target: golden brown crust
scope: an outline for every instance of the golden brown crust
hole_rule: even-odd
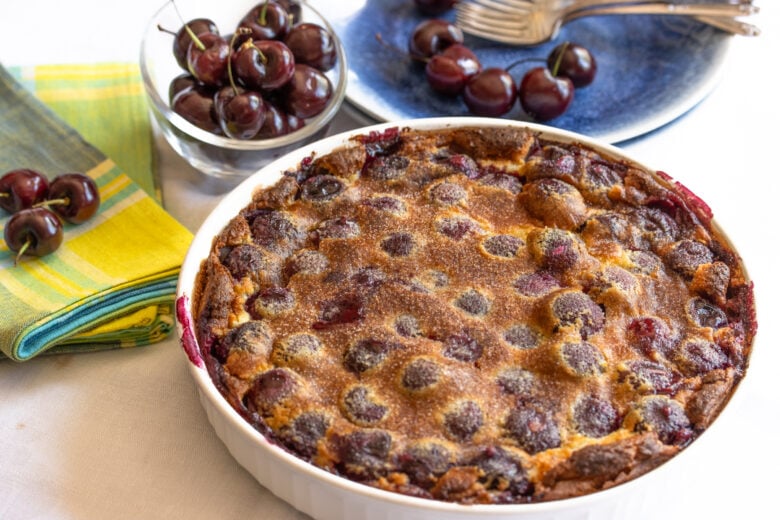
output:
[[[607,444],[592,444],[574,451],[570,456],[549,470],[545,475],[541,486],[536,492],[546,500],[553,500],[592,493],[630,480],[643,474],[669,459],[679,451],[678,447],[665,445],[652,435],[645,433]]]
[[[298,456],[344,477],[403,494],[464,503],[514,503],[558,499],[593,492],[632,479],[671,458],[713,422],[745,370],[755,327],[752,294],[737,256],[710,224],[708,207],[668,180],[579,145],[546,141],[525,130],[509,127],[500,129],[469,128],[430,132],[406,130],[361,136],[344,149],[305,161],[273,186],[259,191],[218,236],[199,276],[194,307],[203,354],[214,361],[212,375],[233,406],[264,433]]]
[[[199,324],[199,334],[205,337],[209,335],[222,336],[228,327],[232,303],[234,298],[232,281],[229,273],[216,258],[213,252],[204,263],[199,279],[202,289],[196,292],[196,297],[194,304],[196,311],[196,315],[200,317]]]

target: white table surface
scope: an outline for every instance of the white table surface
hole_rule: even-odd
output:
[[[249,518],[285,520],[305,517],[264,489],[236,463],[213,432],[200,405],[177,342],[174,337],[148,348],[39,358],[25,363],[0,362],[0,519],[174,519]],[[651,505],[633,518],[697,519],[780,518],[775,499],[780,453],[776,446],[780,430],[780,351],[777,347],[780,310],[777,211],[780,200],[779,88],[776,67],[780,50],[780,9],[775,1],[757,1],[763,12],[755,19],[764,31],[760,38],[735,38],[722,81],[711,95],[683,118],[653,133],[620,145],[641,161],[668,172],[707,201],[740,250],[756,284],[760,328],[749,372],[734,402],[707,441],[718,449],[691,453],[696,459],[685,488],[650,490]],[[160,0],[106,1],[102,0],[1,0],[0,61],[7,65],[137,60],[139,34]],[[229,186],[208,180],[186,164],[159,136],[156,144],[167,209],[193,232]],[[332,133],[360,125],[347,114],[341,114],[333,126]],[[314,1],[327,15],[327,0]]]

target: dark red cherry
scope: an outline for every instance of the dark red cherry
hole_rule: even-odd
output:
[[[509,112],[517,99],[517,88],[513,79],[505,69],[495,67],[486,69],[472,77],[466,84],[463,91],[463,100],[472,114],[480,116],[497,117]]]
[[[563,42],[552,50],[547,59],[547,65],[550,70],[557,70],[557,76],[564,76],[569,78],[575,87],[583,87],[589,85],[595,77],[597,70],[597,64],[595,59],[588,49],[572,42]]]
[[[281,436],[283,441],[288,447],[305,457],[311,457],[317,453],[318,441],[325,436],[330,420],[326,415],[318,411],[305,412],[297,416]]]
[[[320,25],[312,23],[303,23],[293,26],[285,38],[284,42],[292,52],[296,63],[306,64],[323,71],[329,70],[335,65],[337,53],[335,43],[331,34]]]
[[[292,78],[295,72],[295,59],[290,49],[282,42],[271,40],[261,40],[253,42],[256,47],[265,60],[265,75],[260,83],[259,88],[266,90],[272,90],[280,88],[289,82]]]
[[[259,50],[252,39],[245,41],[231,53],[230,58],[231,73],[235,82],[250,89],[260,90],[262,85],[267,73],[267,69],[266,64],[268,60]]]
[[[224,84],[226,78],[230,46],[226,39],[214,33],[205,33],[198,36],[191,43],[187,52],[187,63],[189,72],[202,84],[215,87]]]
[[[464,72],[466,76],[469,78],[482,71],[482,66],[478,58],[470,48],[460,43],[456,43],[447,47],[441,54],[456,61],[458,65]]]
[[[45,203],[62,218],[69,223],[78,224],[90,219],[98,210],[100,203],[100,195],[95,181],[90,177],[81,173],[66,173],[57,176],[51,181],[48,199]]]
[[[44,207],[34,207],[21,210],[13,214],[5,224],[4,233],[4,239],[9,249],[17,253],[17,260],[24,255],[43,256],[56,250],[62,242],[63,238],[62,224],[58,217],[50,210]]]
[[[479,404],[473,401],[466,401],[459,404],[453,409],[444,415],[444,423],[445,435],[451,439],[460,442],[469,441],[478,430],[483,426],[484,420],[484,414]]]
[[[48,179],[41,173],[31,169],[23,168],[9,171],[0,178],[0,207],[9,212],[14,213],[22,209],[31,207],[45,198],[47,194],[49,186]]]
[[[426,65],[425,72],[426,79],[433,90],[440,93],[450,95],[457,95],[462,91],[468,79],[461,68],[457,64],[455,60],[446,57],[441,54],[437,54],[432,57]]]
[[[299,23],[302,17],[302,9],[299,0],[276,0],[276,2],[284,8],[287,12],[290,18],[293,25]]]
[[[286,116],[288,129],[288,133],[291,133],[300,129],[305,126],[305,121],[304,119],[290,113],[287,113]]]
[[[294,72],[295,59],[291,51],[284,43],[273,40],[247,40],[232,54],[231,59],[232,74],[238,83],[252,90],[272,90],[280,88],[290,80]]]
[[[264,123],[257,135],[258,138],[269,138],[278,137],[290,133],[287,114],[280,108],[274,104],[266,101],[265,106],[265,114]]]
[[[296,392],[298,385],[295,377],[291,371],[285,368],[274,368],[261,374],[254,379],[251,386],[244,396],[244,402],[248,408],[261,414],[268,414],[273,407],[287,399]]]
[[[453,44],[445,49],[442,53],[434,55],[426,64],[426,78],[431,87],[436,91],[444,94],[453,95],[460,94],[470,78],[481,71],[481,64],[472,51],[462,44]]]
[[[522,449],[531,454],[535,454],[561,445],[561,438],[560,429],[553,412],[536,403],[520,401],[507,417],[505,426],[510,436],[514,438]]]
[[[212,20],[205,18],[196,18],[188,22],[179,29],[175,35],[173,42],[173,53],[179,66],[184,70],[188,70],[187,57],[187,53],[189,46],[192,41],[191,34],[199,35],[206,33],[210,33],[219,34],[217,26]]]
[[[448,47],[456,43],[463,43],[464,39],[463,32],[453,24],[443,19],[429,19],[421,22],[415,27],[410,36],[408,47],[409,53],[416,58],[429,58],[443,51]]]
[[[319,69],[306,65],[296,63],[292,79],[285,86],[285,108],[287,112],[298,118],[304,119],[312,117],[322,112],[327,105],[332,95],[332,86],[329,79]]]
[[[409,478],[412,484],[427,489],[436,484],[437,477],[447,472],[451,465],[452,456],[447,447],[435,442],[422,441],[407,448],[397,459],[401,469]]]
[[[222,134],[221,128],[217,120],[214,108],[213,90],[198,84],[193,85],[193,86],[186,88],[177,94],[172,101],[171,106],[175,112],[194,125],[202,129],[215,134]]]
[[[395,257],[402,257],[410,255],[415,246],[415,242],[414,237],[411,233],[402,231],[403,232],[397,232],[387,235],[380,243],[381,248],[389,255]]]
[[[323,302],[319,318],[312,326],[316,330],[323,330],[338,325],[357,322],[363,320],[365,316],[365,299],[362,295],[354,293],[349,293],[324,302]]]
[[[241,20],[238,28],[245,27],[251,30],[252,38],[256,40],[270,40],[284,38],[290,29],[291,22],[289,14],[285,8],[277,2],[271,1],[264,1],[259,3],[248,12]]]
[[[172,80],[169,86],[168,95],[168,101],[172,104],[176,95],[183,91],[196,85],[197,81],[190,73],[183,73]]]
[[[385,430],[374,428],[361,428],[343,436],[336,436],[334,443],[337,458],[342,461],[339,466],[341,471],[358,481],[374,480],[385,471],[393,440],[391,435]]]
[[[523,77],[520,84],[518,97],[523,110],[537,121],[546,121],[562,115],[568,108],[573,100],[574,92],[574,87],[572,82],[568,77],[554,76],[550,69],[543,67],[535,67],[527,72]]]
[[[248,91],[241,88],[226,86],[219,90],[215,95],[215,109],[219,123],[225,135],[232,138],[245,140],[255,137],[264,124],[265,116],[265,104],[260,94],[254,91]]]
[[[664,321],[659,318],[650,316],[640,316],[632,319],[628,324],[626,331],[626,336],[627,344],[651,359],[658,360],[661,356],[665,356],[671,353],[676,343],[675,338],[668,325]]]

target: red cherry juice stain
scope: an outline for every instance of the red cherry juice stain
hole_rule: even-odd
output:
[[[391,151],[400,141],[400,131],[398,127],[391,127],[386,129],[382,132],[372,131],[367,135],[362,135],[355,137],[355,140],[363,144],[369,157],[373,158],[380,155],[385,155]]]
[[[661,171],[657,171],[658,175],[669,182],[673,183],[678,189],[682,196],[683,200],[696,214],[705,224],[709,224],[713,217],[713,213],[711,209],[702,199],[680,182],[675,180],[668,173]]]
[[[192,325],[191,315],[189,311],[189,300],[186,296],[182,296],[176,299],[176,316],[182,328],[182,334],[180,339],[182,347],[191,362],[198,368],[204,368],[203,360],[199,352]]]

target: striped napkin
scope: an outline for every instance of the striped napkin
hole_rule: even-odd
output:
[[[161,200],[153,165],[153,142],[138,64],[126,63],[102,63],[96,64],[39,65],[28,67],[9,67],[8,72],[24,87],[73,128],[88,142],[116,163],[119,168],[148,194],[157,200]]]
[[[21,82],[0,65],[0,173],[19,167],[30,167],[53,177],[60,173],[77,170],[94,178],[102,195],[100,210],[91,220],[79,225],[64,224],[64,242],[56,252],[41,258],[25,257],[15,266],[14,255],[0,239],[0,352],[15,360],[24,361],[43,353],[87,351],[143,345],[164,339],[173,328],[172,308],[179,268],[192,236],[182,225],[165,212],[154,198],[157,192],[151,173],[151,136],[145,106],[130,100],[140,96],[137,72],[134,80],[126,67],[111,64],[70,68],[44,68],[40,79],[15,71]],[[124,162],[121,168],[31,93],[31,89],[71,119]],[[10,217],[2,211],[0,231]],[[134,180],[125,173],[133,170]]]

